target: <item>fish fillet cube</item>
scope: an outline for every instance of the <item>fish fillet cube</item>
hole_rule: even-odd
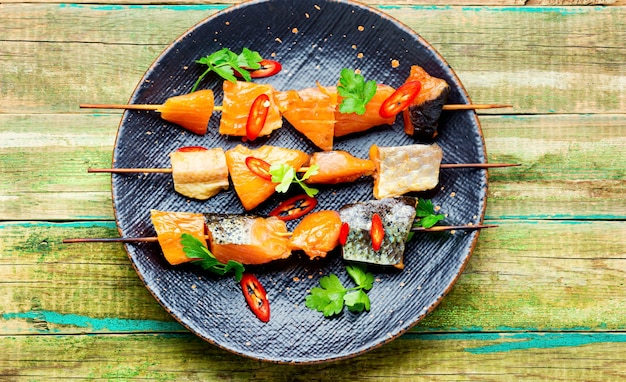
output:
[[[188,197],[201,200],[205,200],[217,194],[222,190],[226,190],[229,186],[228,175],[228,168],[226,162],[225,154],[222,148],[212,148],[212,149],[197,151],[177,151],[170,154],[170,158],[172,166],[172,175],[174,182],[174,188],[176,192]]]
[[[438,144],[415,144],[406,146],[390,147],[380,147],[373,145],[370,150],[370,159],[376,164],[376,171],[374,175],[374,195],[376,199],[399,196],[411,192],[427,191],[435,188],[439,181],[439,173],[443,152]]]

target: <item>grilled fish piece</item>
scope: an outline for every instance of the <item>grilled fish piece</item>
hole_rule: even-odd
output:
[[[157,233],[157,239],[166,260],[169,264],[176,265],[192,261],[197,259],[190,258],[185,254],[181,240],[182,234],[187,233],[204,243],[205,241],[205,227],[203,214],[197,213],[175,212],[162,211],[154,209],[150,211],[151,217],[151,221]]]
[[[431,76],[421,67],[414,65],[411,69],[407,82],[417,80],[421,82],[422,87],[419,93],[409,108],[403,111],[404,125],[404,130],[407,134],[420,141],[431,141],[438,135],[438,125],[442,109],[446,102],[450,91],[450,87],[445,80]]]
[[[186,147],[170,153],[170,158],[175,191],[185,196],[200,200],[205,200],[212,197],[221,191],[229,189],[229,174],[225,154],[222,148],[215,148],[207,149],[200,147]]]
[[[327,151],[323,152],[317,152],[312,154],[309,161],[309,166],[318,165],[319,167],[318,172],[307,179],[306,182],[312,184],[333,184],[353,182],[363,176],[368,176],[372,175],[375,169],[374,163],[368,159],[363,159],[355,157],[344,151]]]
[[[220,262],[225,263],[229,260],[237,261],[243,264],[262,264],[289,257],[291,253],[289,242],[289,235],[285,222],[275,217],[266,218],[250,215],[220,214],[204,214],[205,222],[207,227],[209,247],[210,251]]]
[[[251,107],[254,101],[259,95],[264,94],[268,95],[271,103],[265,124],[258,136],[264,136],[269,135],[272,131],[282,127],[282,117],[279,109],[274,100],[274,88],[268,84],[261,84],[243,81],[237,81],[234,83],[230,81],[223,81],[223,88],[224,93],[222,104],[222,112],[220,120],[219,133],[223,135],[238,136],[246,136],[246,126]]]
[[[340,112],[338,106],[335,112],[335,120],[334,136],[339,137],[361,132],[365,131],[377,126],[388,125],[392,125],[395,121],[397,117],[384,118],[380,116],[379,111],[382,104],[385,100],[395,92],[394,88],[388,85],[378,84],[376,93],[372,99],[367,103],[365,112],[362,116],[355,113],[344,113]],[[342,98],[338,96],[338,105],[342,104]]]
[[[287,164],[297,169],[309,160],[309,155],[303,151],[275,146],[265,145],[257,149],[251,149],[242,145],[238,145],[226,152],[226,160],[231,179],[235,190],[242,204],[247,211],[251,210],[262,203],[275,193],[276,184],[257,175],[249,169],[246,163],[246,157],[254,157],[263,160],[270,164]]]
[[[325,151],[332,150],[333,144],[335,121],[335,111],[337,104],[337,95],[336,90],[319,86],[314,88],[307,88],[300,90],[291,90],[283,92],[274,92],[274,98],[282,114],[291,125],[309,139],[316,146]]]
[[[305,216],[295,228],[290,241],[291,248],[294,250],[302,250],[311,259],[321,258],[326,257],[327,253],[331,251],[339,245],[339,236],[342,223],[338,212],[331,210],[324,210],[313,212]]]
[[[373,144],[370,148],[370,158],[374,163],[376,167],[374,174],[374,183],[373,192],[376,199],[400,196],[410,192],[424,191],[433,189],[439,183],[439,173],[443,152],[437,144],[425,145],[424,143],[404,146],[390,147],[379,147]]]
[[[394,267],[400,269],[404,268],[403,260],[406,241],[415,218],[416,212],[417,199],[409,197],[400,197],[398,198],[387,198],[379,200],[373,200],[346,205],[339,210],[341,221],[349,224],[349,231],[346,242],[342,248],[344,260],[354,261]],[[372,217],[375,212],[381,217],[385,234],[380,249],[376,252],[372,247],[372,240],[370,234]]]

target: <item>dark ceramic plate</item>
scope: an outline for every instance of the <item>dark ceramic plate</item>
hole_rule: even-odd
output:
[[[192,266],[170,266],[164,260],[157,244],[133,244],[125,246],[133,265],[151,293],[173,317],[198,336],[223,349],[255,359],[284,363],[312,363],[346,358],[366,352],[403,334],[433,309],[449,290],[468,261],[477,240],[478,232],[450,234],[421,234],[407,246],[404,271],[370,268],[378,281],[370,292],[371,311],[360,314],[346,312],[331,320],[305,307],[305,296],[324,274],[336,273],[346,286],[350,283],[339,253],[333,251],[326,260],[313,262],[296,255],[286,261],[252,269],[267,290],[271,303],[271,321],[263,324],[248,310],[239,286],[232,277],[215,277]],[[215,14],[192,28],[173,43],[148,70],[132,97],[131,103],[161,104],[169,97],[188,92],[204,68],[193,61],[225,46],[239,53],[244,46],[281,62],[284,70],[277,75],[257,81],[270,83],[279,90],[296,89],[314,86],[317,80],[323,85],[335,85],[342,68],[360,69],[365,78],[397,87],[407,78],[411,64],[420,65],[432,75],[446,79],[451,86],[450,103],[469,103],[469,99],[459,80],[441,56],[423,39],[407,27],[379,11],[354,2],[319,0],[265,0],[244,3]],[[243,209],[232,188],[207,201],[190,200],[174,192],[171,176],[167,174],[113,175],[113,196],[118,226],[122,236],[154,236],[149,209],[225,213],[242,213]],[[220,146],[229,149],[242,141],[218,135],[219,112],[211,119],[207,136],[197,136],[162,120],[156,112],[127,111],[121,121],[114,153],[114,167],[170,167],[168,153],[187,145]],[[485,170],[442,170],[440,187],[428,195],[447,215],[446,224],[481,223],[486,201],[487,176]],[[485,162],[485,150],[478,119],[473,111],[443,112],[437,142],[445,150],[444,163]],[[376,128],[362,135],[337,140],[334,148],[348,151],[359,157],[367,157],[369,145],[391,146],[415,143],[403,132],[400,118],[392,127]],[[318,209],[337,209],[346,203],[372,199],[372,182],[368,179],[353,184],[321,188]],[[284,127],[255,145],[269,144],[313,152],[317,149],[286,123]],[[201,87],[214,89],[217,105],[222,101],[221,80],[210,75]],[[281,197],[275,196],[253,212],[264,215],[279,203]]]

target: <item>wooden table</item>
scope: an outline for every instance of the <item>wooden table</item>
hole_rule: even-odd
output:
[[[0,380],[40,381],[77,379],[134,380],[421,380],[626,380],[626,158],[626,2],[586,6],[537,1],[451,1],[445,5],[396,0],[367,2],[410,26],[434,46],[453,67],[475,102],[507,102],[515,108],[479,113],[490,162],[520,162],[523,167],[491,173],[486,221],[500,227],[484,231],[466,270],[438,308],[401,338],[356,358],[328,364],[298,366],[271,364],[236,356],[200,340],[175,322],[142,285],[121,244],[62,245],[62,238],[116,235],[109,175],[87,174],[86,167],[109,167],[121,112],[80,110],[77,104],[96,100],[125,103],[142,75],[161,51],[189,27],[230,4],[186,1],[137,5],[121,0],[105,0],[103,4],[7,1],[0,5],[0,315]]]

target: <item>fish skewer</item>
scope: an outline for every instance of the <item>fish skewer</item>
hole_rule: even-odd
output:
[[[253,140],[257,137],[249,134],[248,127],[254,125],[255,119],[249,120],[261,103],[267,111],[267,117],[263,123],[259,123],[259,136],[266,136],[283,126],[283,116],[297,130],[323,151],[332,151],[334,138],[369,130],[374,126],[391,125],[396,121],[396,114],[385,119],[379,115],[380,104],[393,93],[394,89],[389,86],[380,84],[374,100],[369,102],[365,114],[343,113],[339,111],[339,100],[336,87],[322,87],[283,91],[277,91],[270,85],[238,81],[234,84],[228,81],[223,85],[224,95],[221,107],[214,104],[214,94],[212,90],[207,89],[171,97],[162,104],[95,104],[85,103],[78,105],[82,108],[111,109],[121,109],[160,112],[162,119],[178,125],[198,135],[205,135],[211,118],[215,110],[222,112],[219,125],[219,133],[228,136],[241,136]],[[453,104],[447,105],[437,104],[440,110],[450,110],[490,109],[511,106],[499,104]],[[254,101],[261,96],[265,96],[267,103]],[[438,112],[436,117],[431,117],[432,123],[440,117]],[[419,123],[416,119],[409,124]]]
[[[156,232],[156,237],[89,238],[64,239],[62,243],[89,243],[100,242],[143,243],[158,242],[165,258],[172,266],[197,260],[188,256],[182,240],[184,234],[192,236],[202,243],[218,261],[225,264],[232,260],[244,264],[256,265],[287,258],[296,250],[301,250],[311,259],[323,258],[331,251],[340,246],[345,260],[350,260],[392,266],[401,269],[406,242],[410,240],[409,232],[435,232],[491,228],[496,226],[478,224],[439,226],[431,228],[416,228],[416,209],[420,199],[412,197],[399,197],[346,204],[338,210],[323,210],[309,213],[302,218],[292,232],[288,232],[285,220],[271,214],[267,217],[248,215],[178,212],[150,210],[150,218]],[[379,230],[382,234],[379,238],[378,246],[374,246],[374,214],[381,219]]]
[[[370,149],[370,159],[357,158],[344,151],[330,151],[316,152],[310,156],[302,151],[270,146],[266,146],[253,150],[240,145],[224,153],[219,147],[194,153],[182,152],[183,148],[171,153],[172,168],[122,168],[98,169],[90,168],[87,172],[122,173],[173,173],[175,190],[186,196],[202,200],[214,195],[221,189],[228,189],[228,175],[232,179],[235,189],[246,209],[250,210],[257,206],[274,193],[276,184],[271,181],[269,173],[270,165],[283,163],[289,165],[298,172],[306,172],[313,166],[317,166],[317,171],[304,181],[308,184],[330,184],[349,183],[365,176],[372,176],[374,180],[374,196],[379,199],[389,196],[396,196],[413,191],[423,191],[431,189],[439,182],[439,170],[465,168],[484,169],[519,166],[519,164],[497,163],[461,163],[441,164],[442,150],[437,144],[430,145],[414,145],[394,147],[378,147],[374,144]],[[204,184],[213,190],[205,193],[187,192],[178,183],[192,183],[196,186],[192,191],[202,188]],[[266,178],[257,173],[257,166],[250,167],[248,159],[254,159],[258,166],[265,165]],[[399,179],[404,179],[402,188],[395,186]],[[210,152],[214,152],[211,161],[204,158],[209,158]],[[247,195],[246,199],[252,198],[255,200],[244,200],[241,195]],[[226,162],[220,166],[215,164]]]
[[[129,110],[152,111],[158,111],[165,104],[95,104],[83,103],[78,105],[80,108],[101,109],[118,109]],[[513,106],[509,104],[447,104],[442,107],[443,110],[451,111],[462,110],[479,110],[501,108],[509,108]],[[213,105],[213,111],[222,111],[223,107],[220,105]]]
[[[88,173],[172,173],[174,169],[170,168],[88,168]],[[469,168],[484,169],[495,168],[516,167],[521,166],[521,164],[513,163],[444,163],[440,165],[440,169],[463,168]],[[310,168],[306,166],[297,169],[298,172],[305,172]]]
[[[90,168],[87,172],[100,173],[171,173],[174,181],[174,189],[182,195],[199,200],[206,200],[229,187],[229,175],[237,194],[246,210],[252,210],[276,192],[276,186],[269,173],[271,164],[286,164],[298,172],[305,172],[316,166],[317,170],[304,181],[308,184],[328,184],[351,183],[362,177],[372,176],[374,183],[374,196],[378,199],[413,192],[425,191],[434,188],[439,181],[439,170],[449,168],[472,168],[483,169],[518,166],[520,164],[494,163],[463,163],[441,164],[442,150],[437,144],[430,145],[414,145],[394,147],[378,147],[374,144],[370,149],[370,159],[357,158],[344,151],[322,151],[309,155],[302,151],[272,146],[263,146],[258,149],[253,150],[241,145],[225,152],[219,147],[208,149],[197,146],[183,147],[170,154],[172,168]],[[404,180],[401,187],[395,185],[400,179]]]
[[[158,242],[158,236],[147,236],[145,237],[124,237],[102,238],[67,238],[62,240],[62,243],[66,244],[79,243],[143,243]],[[493,228],[499,227],[496,225],[490,224],[488,225],[461,225],[439,226],[434,226],[430,228],[414,227],[410,231],[417,232],[439,232],[461,230],[475,230]],[[291,232],[284,236],[292,236]],[[204,237],[208,239],[208,236]]]

